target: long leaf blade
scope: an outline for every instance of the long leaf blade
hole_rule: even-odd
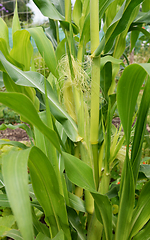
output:
[[[71,155],[64,152],[62,154],[64,158],[65,166],[65,170],[70,181],[77,185],[78,186],[86,190],[90,191],[94,199],[100,213],[101,214],[105,232],[106,238],[107,240],[111,239],[112,233],[112,208],[107,196],[105,195],[100,194],[95,190],[95,186],[94,181],[92,169],[85,163],[77,158]]]
[[[30,100],[29,98],[22,94],[18,93],[0,93],[0,99],[1,102],[15,111],[25,118],[31,125],[33,125],[39,129],[53,144],[57,149],[60,153],[61,152],[57,135],[56,133],[45,125],[40,118],[33,104]],[[21,106],[20,104],[21,102]]]
[[[46,156],[41,150],[36,147],[33,147],[30,153],[29,160],[29,166],[33,187],[34,191],[37,198],[44,210],[46,218],[46,221],[49,226],[51,230],[52,237],[54,237],[61,229],[65,232],[66,239],[70,240],[70,233],[67,216],[66,208],[64,199],[62,195],[60,195],[60,191],[58,183],[58,180],[53,167],[49,160]]]
[[[28,31],[31,35],[35,41],[36,44],[39,51],[41,55],[44,59],[49,69],[57,79],[59,76],[57,70],[57,61],[54,50],[53,46],[51,42],[46,36],[44,33],[42,28],[40,27],[36,27],[38,28],[32,28],[28,29]]]
[[[6,189],[10,204],[11,207],[14,213],[16,219],[23,238],[25,240],[33,240],[34,238],[32,223],[32,219],[31,208],[29,199],[28,184],[27,163],[30,150],[22,150],[24,151],[11,152],[3,157],[3,163],[2,170]]]
[[[40,74],[36,72],[24,72],[19,69],[6,60],[2,53],[0,51],[0,59],[6,70],[8,74],[16,84],[26,86],[34,87],[38,89],[44,94],[45,94],[44,81],[44,77]],[[54,116],[63,126],[66,133],[70,138],[74,142],[82,140],[80,136],[79,136],[77,127],[75,123],[72,119],[63,108],[58,101],[48,81],[47,82],[47,90],[49,102],[51,110],[51,111]]]

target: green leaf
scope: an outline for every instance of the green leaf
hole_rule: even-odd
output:
[[[142,23],[147,24],[149,23],[150,11],[146,12],[139,12],[135,20],[134,20],[132,25],[135,26],[139,25],[140,24],[144,24]]]
[[[130,28],[132,31],[138,31],[143,33],[147,38],[148,39],[150,39],[150,33],[145,29],[141,27],[137,26],[134,26]]]
[[[66,53],[65,47],[66,43],[66,39],[63,39],[58,45],[56,51],[56,55],[57,61],[61,60],[61,59]]]
[[[77,231],[78,237],[80,240],[85,240],[86,238],[84,231],[81,224],[81,221],[78,215],[75,210],[74,210],[71,208],[69,208],[68,211],[68,215],[69,221],[73,228]]]
[[[29,158],[29,167],[34,191],[37,198],[39,202],[44,210],[46,223],[47,223],[51,230],[52,237],[56,235],[61,228],[64,232],[67,239],[70,239],[70,233],[68,224],[66,208],[64,199],[62,195],[60,195],[60,191],[58,183],[57,177],[54,170],[52,165],[49,160],[43,152],[39,149],[35,147],[34,146],[31,150]]]
[[[143,1],[141,0],[133,1],[129,0],[129,1],[123,3],[121,7],[117,13],[115,17],[110,25],[107,30],[105,36],[98,47],[93,54],[93,57],[99,55],[103,49],[104,45],[104,41],[105,43],[105,47],[104,49],[105,53],[109,52],[113,45],[116,37],[120,34],[125,30],[128,30],[129,26],[129,21],[130,23],[132,16],[133,18],[133,10]],[[116,44],[116,48],[117,50],[117,46]],[[137,13],[138,15],[138,12]],[[119,51],[119,48],[118,49]]]
[[[88,14],[85,19],[81,35],[80,40],[80,44],[83,44],[83,42],[86,46],[86,44],[90,39],[90,14]]]
[[[52,239],[46,236],[42,233],[41,232],[37,235],[36,240],[49,240]]]
[[[69,199],[69,206],[74,209],[78,211],[85,212],[86,211],[85,208],[85,204],[83,200],[77,196],[69,192],[68,191]]]
[[[18,15],[18,9],[16,8],[18,8],[17,4],[17,0],[16,0],[16,4],[13,18],[12,27],[12,38],[13,36],[13,35],[16,31],[21,29],[21,28]]]
[[[12,230],[6,232],[5,235],[6,236],[14,239],[15,240],[23,240],[23,238],[18,230],[14,229],[10,229]]]
[[[130,52],[132,52],[132,51],[135,46],[137,40],[139,36],[139,31],[132,31],[131,34],[131,43]]]
[[[12,228],[5,226],[1,226],[0,224],[0,237],[3,237],[6,231],[8,231]]]
[[[40,232],[36,238],[36,240],[51,240],[49,239],[54,240],[64,240],[64,234],[62,230],[60,230],[60,231],[55,237],[51,239],[52,238],[49,238],[43,234],[41,233]]]
[[[134,237],[133,236],[133,240],[148,240],[150,235],[150,220],[143,229]]]
[[[18,67],[21,69],[25,68],[24,67],[23,65],[16,61],[14,61],[16,60],[12,58],[9,53],[7,48],[6,41],[2,38],[0,38],[0,50],[9,62]],[[5,70],[1,64],[1,61],[0,63],[0,70],[5,71]]]
[[[39,101],[37,97],[36,98],[36,93],[35,89],[27,86],[21,86],[16,84],[10,77],[7,73],[3,72],[3,79],[7,92],[16,92],[25,94],[26,96],[30,98],[34,105],[37,110],[38,112],[39,110]],[[32,134],[30,129],[28,128],[27,130],[27,126],[26,124],[26,128],[25,128],[29,136],[32,137]]]
[[[102,70],[101,71],[101,79],[100,83],[101,85],[102,93],[105,99],[108,98],[108,91],[111,85],[112,81],[112,66],[111,62],[107,62],[104,66]]]
[[[131,66],[126,67],[119,81],[117,89],[117,101],[119,114],[124,130],[126,138],[127,144],[128,146],[130,137],[131,132],[132,120],[138,95],[139,92],[142,84],[146,76],[146,72],[145,71],[140,65],[136,64],[129,65]],[[147,70],[148,66],[146,65],[141,65],[144,66]]]
[[[3,207],[10,207],[10,205],[6,194],[0,194],[0,206]]]
[[[59,190],[59,186],[57,181],[57,177],[51,164],[47,157],[36,147],[26,150],[22,150],[8,154],[3,157],[3,172],[4,180],[6,187],[7,194],[10,202],[11,207],[15,216],[18,225],[24,240],[27,239],[33,239],[32,219],[31,208],[29,198],[28,182],[27,165],[29,159],[29,165],[31,178],[33,185],[34,191],[45,212],[46,217],[45,219],[47,223],[51,229],[52,236],[55,236],[62,228],[65,233],[66,239],[70,240],[70,232],[68,224],[67,216],[64,198],[60,195]]]
[[[49,19],[49,23],[50,27],[46,28],[45,31],[46,35],[52,43],[54,48],[55,50],[57,46],[57,33],[56,32],[57,30],[55,21],[51,19]]]
[[[114,64],[119,64],[117,65],[123,64],[123,61],[121,59],[117,59],[113,57],[108,55],[109,56],[102,57],[100,63],[100,67],[101,71],[102,69],[107,62],[110,62]]]
[[[29,98],[22,94],[18,93],[2,93],[1,91],[0,96],[1,102],[18,113],[23,117],[32,125],[33,125],[39,129],[52,143],[57,149],[60,153],[61,152],[57,135],[56,133],[45,125],[40,118],[33,104]],[[21,106],[20,104],[21,102]]]
[[[142,11],[144,12],[148,12],[150,9],[150,1],[148,0],[144,0],[142,4]]]
[[[80,0],[76,0],[75,3],[73,10],[73,20],[78,27],[79,27],[81,15],[82,13],[82,1]]]
[[[3,157],[2,162],[3,162],[2,167],[2,171],[4,179],[6,189],[9,201],[19,228],[21,232],[22,236],[24,240],[34,239],[32,224],[32,217],[30,204],[28,188],[27,181],[28,183],[27,165],[30,149],[28,150],[24,150],[15,152],[11,152]]]
[[[125,7],[124,3],[116,15],[113,21],[108,29],[106,33],[106,41],[105,52],[108,52],[111,48],[115,39],[116,36],[125,30],[128,25],[128,21],[130,21],[130,17],[132,16],[133,12],[133,11],[142,1],[143,0],[139,0],[135,1],[127,1],[130,3],[126,6]]]
[[[138,112],[138,115],[136,125],[133,142],[132,146],[131,159],[132,164],[133,168],[133,172],[135,181],[136,182],[138,176],[140,161],[141,161],[142,147],[145,130],[146,123],[147,119],[147,116],[150,104],[150,77],[148,77],[144,90],[143,96],[141,101],[140,108]]]
[[[51,1],[47,0],[34,0],[34,2],[38,8],[39,8],[43,15],[48,17],[48,18],[56,20],[63,21],[65,20],[65,17],[59,13],[52,3]]]
[[[92,169],[86,164],[82,162],[82,161],[75,157],[71,155],[64,152],[62,154],[64,158],[65,164],[65,169],[68,177],[72,182],[78,186],[90,191],[94,191],[95,190],[95,186],[94,181]]]
[[[150,218],[150,214],[149,210],[150,206],[150,198],[149,194],[150,188],[150,181],[146,183],[142,189],[137,205],[134,211],[132,220],[131,225],[131,229],[130,238],[131,238],[137,234],[147,222]]]
[[[53,46],[51,42],[46,36],[44,33],[42,28],[40,27],[36,27],[38,28],[32,28],[28,29],[28,31],[31,35],[35,41],[35,42],[40,53],[49,69],[53,74],[56,78],[59,78],[59,75],[57,71],[57,61],[54,50]]]
[[[0,138],[0,145],[11,145],[17,147],[19,147],[21,149],[27,149],[28,147],[24,144],[20,142],[15,141],[1,140]]]
[[[1,227],[0,228],[3,226],[11,228],[14,223],[15,223],[15,219],[13,215],[8,215],[10,216],[6,216],[0,217],[0,225]],[[2,234],[1,235],[2,237]]]
[[[128,31],[130,27],[130,26],[137,15],[139,11],[140,7],[140,5],[139,5],[133,9],[132,14],[131,14],[129,19],[128,20],[127,24],[124,31],[122,32],[121,33],[121,34],[117,36],[114,50],[113,56],[117,58],[120,58],[121,56],[124,52],[126,45],[126,38]]]
[[[41,222],[41,220],[40,222],[36,215],[34,211],[34,208],[32,208],[32,215],[33,223],[35,234],[36,235],[39,233],[43,233],[45,236],[50,237],[50,233],[48,228],[46,224]],[[33,199],[32,202],[33,203]],[[33,206],[35,205],[31,205]]]
[[[42,150],[48,158],[52,165],[54,169],[57,176],[58,181],[60,189],[61,190],[62,188],[60,176],[60,173],[59,169],[57,156],[56,149],[50,141],[36,128],[34,129],[35,141],[35,146],[36,146]],[[51,115],[50,111],[48,117],[47,114],[48,110],[46,108],[46,112],[44,111],[39,113],[39,115],[42,121],[53,130],[53,126],[51,118]],[[63,195],[63,191],[60,191],[62,195]],[[49,109],[49,106],[48,107]]]
[[[150,179],[150,165],[146,164],[144,164],[140,165],[139,173],[140,172],[144,173],[147,178]]]
[[[127,239],[129,232],[130,223],[132,215],[132,210],[134,206],[134,182],[133,178],[135,175],[136,171],[132,171],[131,163],[128,157],[128,147],[131,131],[132,120],[138,94],[140,90],[142,84],[145,78],[147,73],[150,75],[149,64],[142,64],[138,65],[134,64],[126,68],[123,73],[118,84],[117,93],[117,98],[119,115],[123,126],[126,138],[127,146],[127,152],[125,164],[122,175],[121,192],[121,196],[117,226],[116,239],[120,239],[120,234],[123,234],[125,240]],[[141,134],[137,135],[137,139],[141,138]],[[141,130],[144,126],[140,126]],[[135,168],[137,164],[136,162]]]
[[[98,207],[98,211],[97,216],[98,215],[99,211],[102,217],[106,238],[107,240],[111,239],[112,233],[112,208],[107,196],[105,195],[100,194],[95,190],[95,186],[92,169],[85,163],[77,158],[71,155],[64,152],[62,154],[64,158],[65,166],[65,170],[70,181],[77,185],[78,186],[86,190],[90,191],[94,199],[96,204]],[[100,221],[99,217],[98,220]]]
[[[101,19],[103,16],[106,10],[111,3],[115,1],[113,0],[100,0],[99,3],[99,18]]]
[[[112,207],[108,199],[107,197],[106,199],[106,195],[102,195],[97,193],[92,193],[93,199],[94,197],[95,205],[95,210],[97,218],[100,222],[102,221],[104,227],[105,235],[105,236],[107,240],[112,239]]]
[[[122,174],[121,179],[121,185],[120,198],[120,202],[119,206],[117,223],[116,228],[115,238],[116,240],[120,240],[120,235],[122,238],[122,240],[127,240],[129,236],[131,224],[131,220],[132,218],[134,205],[135,199],[135,194],[134,181],[132,168],[129,159],[128,155],[126,155],[126,159],[124,165]]]
[[[47,89],[49,102],[51,110],[51,111],[54,116],[63,126],[67,135],[71,138],[71,140],[75,142],[81,140],[81,138],[78,133],[77,127],[75,123],[72,119],[62,107],[60,103],[58,101],[53,91],[53,90],[48,81],[47,82]],[[37,88],[43,93],[45,93],[44,82],[44,77],[40,74],[36,72],[24,72],[20,70],[7,61],[2,54],[1,52],[0,55],[0,59],[4,66],[7,72],[14,82],[19,85],[28,86]]]
[[[32,45],[30,41],[30,35],[28,31],[26,30],[17,30],[13,35],[13,47],[11,51],[10,52],[10,56],[18,62],[24,65],[24,70],[26,71],[30,70],[31,60],[32,55],[33,53],[33,49]]]
[[[4,39],[6,43],[7,50],[9,51],[10,47],[9,46],[9,37],[8,28],[6,24],[2,18],[0,18],[0,23],[1,29],[0,34],[0,38]]]

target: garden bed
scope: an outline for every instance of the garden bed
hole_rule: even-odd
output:
[[[14,130],[8,128],[5,130],[0,130],[0,139],[8,139],[12,141],[29,141],[29,138],[25,130],[24,130],[20,128],[18,128]],[[3,122],[0,122],[1,125]]]

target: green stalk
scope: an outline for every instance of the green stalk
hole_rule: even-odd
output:
[[[58,45],[60,41],[59,38],[59,32],[58,21],[55,21],[56,25],[56,35],[57,39],[57,43]]]
[[[96,189],[98,189],[99,181],[99,172],[98,151],[98,146],[99,114],[99,105],[100,83],[100,57],[96,57],[98,58],[93,58],[92,64],[91,77],[91,106],[90,137],[90,142],[92,147],[94,172],[95,182]],[[95,51],[99,44],[99,0],[90,0],[90,24],[91,46],[91,54]],[[95,211],[94,212],[91,219],[88,230],[87,239],[98,240],[100,240],[102,235],[102,231],[103,227],[101,223],[97,220],[96,216]]]
[[[71,22],[71,0],[65,0],[65,20],[69,22]]]
[[[98,162],[98,140],[99,120],[99,104],[100,84],[100,57],[96,57],[98,58],[93,58],[92,67],[91,78],[92,76],[91,91],[91,117],[90,136],[90,141],[92,146],[93,154],[93,159],[94,171],[96,188],[98,188],[99,171]],[[90,24],[91,44],[91,54],[95,51],[99,44],[99,0],[93,0],[95,1],[90,0]]]

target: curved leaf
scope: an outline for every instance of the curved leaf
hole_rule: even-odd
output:
[[[145,0],[144,2],[143,0],[142,9],[145,13],[146,12],[149,10],[150,10],[150,1],[149,0]]]
[[[132,122],[133,114],[134,112],[137,99],[141,86],[147,74],[146,71],[145,71],[150,65],[150,64],[146,65],[142,65],[143,67],[137,64],[132,64],[125,68],[125,69],[119,81],[117,89],[117,101],[119,114],[124,130],[126,138],[127,143],[128,145],[130,137]],[[145,70],[143,69],[144,68],[147,68]]]
[[[145,133],[145,129],[148,112],[150,105],[150,77],[148,77],[144,90],[144,91],[141,102],[139,112],[138,110],[138,115],[136,123],[136,125],[133,142],[132,146],[131,159],[132,164],[133,168],[133,172],[135,181],[136,182],[138,175],[140,162],[141,160],[142,147],[144,134]]]
[[[20,23],[19,20],[17,8],[18,8],[17,4],[17,0],[16,3],[13,19],[12,26],[12,37],[13,35],[16,31],[21,29]]]
[[[23,86],[28,86],[36,88],[40,90],[41,92],[45,94],[44,81],[44,76],[36,72],[24,72],[19,69],[6,60],[2,53],[0,51],[0,59],[8,74],[16,84]],[[54,116],[63,126],[66,133],[72,141],[76,142],[81,140],[81,137],[79,136],[77,127],[75,123],[72,119],[62,107],[58,101],[53,91],[53,90],[48,81],[46,81],[47,87],[47,92],[51,111]]]
[[[13,64],[21,69],[25,68],[24,67],[21,63],[18,62],[10,56],[10,55],[7,48],[6,41],[2,38],[0,38],[0,50],[9,62]],[[3,67],[1,65],[1,61],[0,63],[0,70],[4,71]]]
[[[68,211],[68,215],[69,221],[72,226],[76,231],[78,235],[78,239],[82,240],[86,240],[86,237],[84,231],[82,227],[81,221],[76,211],[71,208],[69,208]]]
[[[150,20],[149,21],[150,17],[150,11],[146,12],[139,12],[135,20],[134,20],[132,25],[143,24],[144,23],[149,24]]]
[[[116,36],[125,30],[128,25],[128,21],[130,21],[130,17],[132,16],[133,12],[133,10],[143,1],[141,0],[137,0],[135,1],[130,1],[130,2],[127,7],[123,4],[122,6],[118,12],[112,23],[108,29],[106,33],[106,41],[105,52],[108,52],[111,48],[113,45],[114,40]]]
[[[24,144],[20,142],[15,141],[1,140],[0,138],[0,145],[11,145],[17,147],[19,147],[21,149],[27,149],[28,147]]]
[[[114,0],[100,0],[99,3],[99,18],[101,19],[103,16],[105,12],[108,7]]]
[[[18,93],[2,93],[1,91],[0,96],[0,101],[4,104],[12,109],[18,113],[23,117],[32,125],[33,125],[43,133],[53,144],[57,149],[60,153],[61,152],[59,144],[59,141],[56,133],[45,125],[40,118],[33,104],[29,98],[22,94]]]
[[[112,47],[114,43],[115,38],[124,31],[128,26],[129,29],[129,26],[128,25],[131,20],[130,18],[134,17],[133,16],[133,11],[142,1],[143,0],[131,1],[131,0],[127,2],[129,3],[124,2],[119,10],[116,15],[110,26],[109,26],[103,39],[98,47],[95,51],[92,56],[98,56],[101,52],[102,51],[104,46],[104,41],[105,43],[105,47],[104,49],[105,53],[109,52]],[[138,12],[137,13],[138,15]]]
[[[3,157],[2,162],[2,171],[3,175],[8,198],[12,209],[16,219],[23,238],[25,240],[33,240],[34,238],[32,223],[32,218],[30,202],[27,181],[28,183],[27,163],[29,155],[30,149],[29,149],[27,150],[26,150],[14,152],[13,151]]]
[[[9,37],[8,28],[6,24],[2,18],[0,16],[0,23],[1,29],[0,34],[0,38],[4,39],[6,43],[7,49],[8,51],[10,47],[9,46]]]
[[[60,230],[60,232],[53,238],[51,240],[64,240],[64,234],[62,230]],[[41,233],[40,232],[36,238],[36,240],[49,240],[51,239],[49,238],[43,234]]]
[[[127,156],[126,154],[126,159],[125,161],[123,170],[121,178],[120,200],[120,204],[119,206],[117,223],[115,236],[115,240],[120,240],[120,235],[122,238],[122,240],[127,240],[129,236],[131,224],[132,215],[135,202],[135,194],[134,181],[132,168],[131,163],[129,160],[128,154]]]
[[[150,198],[149,194],[150,188],[150,181],[147,183],[146,183],[142,189],[137,205],[134,211],[132,220],[131,225],[131,231],[130,238],[132,239],[133,236],[138,233],[147,222],[150,218],[150,214],[149,210],[150,206]]]
[[[30,40],[30,34],[25,30],[17,30],[13,35],[13,47],[11,51],[10,52],[10,56],[18,62],[24,65],[26,67],[23,69],[27,71],[30,70],[30,63],[33,52],[33,48],[31,43]]]
[[[77,185],[78,186],[86,190],[90,191],[94,199],[99,211],[102,218],[103,223],[106,237],[107,240],[110,240],[112,237],[112,208],[107,196],[105,195],[100,194],[95,190],[95,186],[92,169],[85,163],[77,158],[71,155],[64,152],[62,154],[64,158],[65,166],[65,170],[70,181]]]
[[[53,167],[49,160],[43,152],[39,149],[35,147],[34,146],[31,150],[29,158],[29,166],[31,177],[33,188],[36,196],[39,202],[44,210],[45,215],[45,219],[47,223],[51,229],[52,237],[54,237],[61,228],[64,232],[67,240],[71,239],[70,238],[70,233],[69,228],[65,203],[64,199],[62,195],[60,195],[60,191],[59,187],[58,180]]]
[[[28,240],[33,239],[32,214],[29,197],[28,181],[27,164],[28,160],[31,178],[35,194],[43,209],[46,217],[45,220],[49,226],[51,230],[50,231],[51,237],[55,237],[61,229],[65,232],[66,239],[71,240],[70,233],[67,216],[65,201],[62,195],[60,195],[59,187],[56,175],[52,165],[49,160],[46,156],[41,150],[36,147],[33,147],[29,149],[11,152],[3,157],[2,162],[3,162],[3,166],[2,170],[6,189],[10,205],[13,211],[23,238],[24,240]]]
[[[149,240],[150,232],[150,220],[143,229],[139,232],[138,233],[137,235],[133,237],[133,240]]]
[[[57,71],[57,61],[54,50],[53,46],[51,42],[46,36],[44,33],[42,28],[40,27],[36,27],[38,28],[32,28],[28,29],[28,31],[31,35],[33,39],[34,39],[38,49],[41,55],[44,59],[49,69],[53,74],[56,78],[59,78],[59,75]]]
[[[14,239],[15,240],[23,240],[23,238],[18,230],[14,229],[10,229],[12,230],[6,232],[5,235],[6,236]]]
[[[66,18],[62,15],[57,10],[54,6],[50,0],[33,0],[36,5],[40,10],[44,16],[46,16],[51,19],[62,21],[66,20],[64,19]]]
[[[0,194],[0,206],[3,207],[10,207],[9,201],[7,195],[5,194]]]

